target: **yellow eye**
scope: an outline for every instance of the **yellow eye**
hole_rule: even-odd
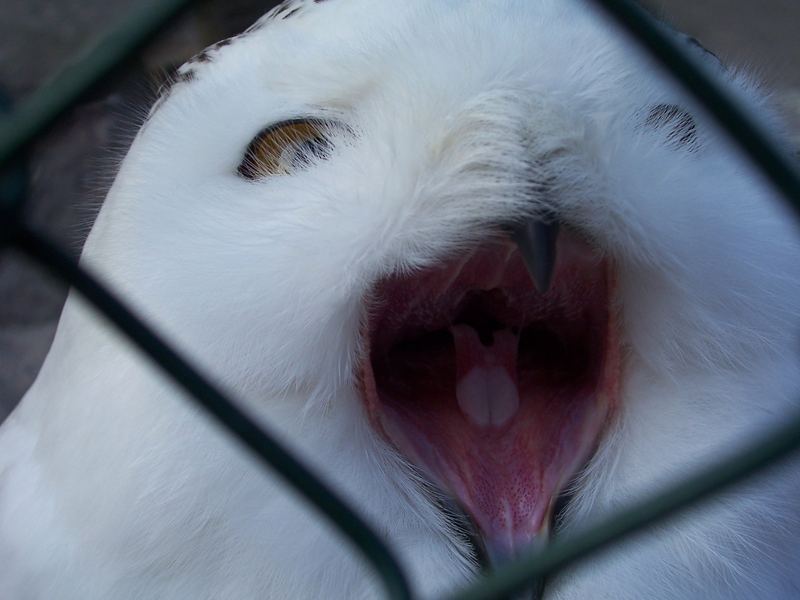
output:
[[[238,173],[248,179],[255,180],[270,176],[289,174],[308,167],[313,161],[328,159],[331,149],[330,133],[335,124],[330,122],[316,119],[293,119],[274,124],[261,131],[249,144],[244,157],[238,168]]]

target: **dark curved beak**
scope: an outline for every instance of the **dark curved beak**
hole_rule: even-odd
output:
[[[512,239],[518,246],[536,289],[542,294],[546,293],[551,284],[556,261],[556,246],[559,230],[559,222],[554,219],[533,219],[512,226],[511,235]]]

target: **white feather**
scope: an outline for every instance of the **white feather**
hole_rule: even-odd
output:
[[[478,240],[491,222],[553,208],[594,240],[618,265],[618,301],[627,351],[620,420],[580,479],[565,526],[568,530],[679,477],[797,410],[800,385],[797,348],[800,301],[799,233],[772,190],[679,91],[582,2],[546,0],[333,0],[295,3],[302,10],[286,19],[269,19],[191,68],[195,80],[177,84],[140,132],[123,164],[84,249],[83,260],[179,348],[239,399],[368,517],[399,555],[416,590],[427,597],[471,580],[476,569],[471,552],[400,458],[372,433],[353,385],[362,297],[377,277],[390,271],[424,265]],[[338,535],[234,443],[73,293],[66,304],[52,348],[36,382],[0,432],[0,597],[5,599],[372,598],[381,593],[378,581]],[[800,525],[794,500],[800,491],[800,470],[786,465],[636,540],[579,565],[551,583],[546,599],[774,599],[800,596]],[[251,138],[269,123],[309,113],[335,115],[357,132],[357,140],[340,139],[332,158],[303,172],[254,183],[238,178],[235,171]],[[680,104],[695,114],[700,146],[692,151],[671,144],[664,130],[643,123],[650,106]],[[547,202],[530,196],[531,162],[543,155],[554,157],[538,176],[554,176],[557,184]],[[776,126],[767,103],[745,77],[726,75],[753,112]]]

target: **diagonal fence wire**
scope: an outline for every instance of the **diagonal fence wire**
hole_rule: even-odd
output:
[[[505,598],[607,546],[671,516],[744,479],[800,449],[800,415],[796,415],[787,422],[727,458],[718,461],[674,485],[608,517],[598,524],[561,540],[556,540],[540,551],[529,554],[509,564],[455,596],[450,600],[484,600]],[[706,109],[709,114],[739,148],[762,172],[778,191],[796,216],[800,218],[800,177],[796,165],[767,132],[705,66],[678,45],[674,34],[632,0],[590,0],[637,42]]]
[[[76,104],[85,93],[195,0],[151,0],[142,4],[125,19],[32,96],[22,107],[0,122],[0,250],[6,245],[15,247],[72,286],[185,390],[190,398],[204,409],[234,437],[296,490],[354,545],[379,576],[390,599],[404,600],[412,597],[404,574],[390,549],[362,518],[336,493],[325,484],[206,378],[195,369],[94,277],[48,240],[24,224],[21,217],[24,197],[18,161],[21,154],[55,119]]]
[[[95,279],[45,239],[18,220],[16,206],[0,206],[0,241],[19,249],[70,283],[178,382],[198,402],[242,442],[279,473],[325,515],[358,548],[382,578],[390,598],[411,598],[407,581],[388,548],[352,510],[194,369],[174,352]],[[755,473],[800,447],[800,417],[796,417],[752,445],[675,486],[575,536],[553,542],[545,551],[520,559],[453,597],[460,600],[501,598],[596,551],[609,544],[669,516],[708,495]],[[800,179],[791,161],[717,82],[680,48],[655,20],[633,2],[622,0],[592,0],[612,16],[658,59],[701,102],[784,196],[790,206],[800,213]],[[88,88],[135,47],[127,24],[104,40],[119,51],[112,60],[100,60],[92,52],[78,64],[74,81],[67,75],[62,84],[47,88],[48,99],[39,94],[12,119],[0,123],[0,168],[6,164]],[[145,9],[136,22],[144,38],[171,14],[168,10],[150,20]],[[110,41],[117,37],[129,40],[127,49]],[[187,4],[192,0],[170,0],[171,7]]]
[[[590,0],[648,52],[663,68],[665,74],[672,77],[704,107],[709,115],[783,196],[784,202],[794,210],[796,216],[800,219],[800,175],[797,162],[781,149],[781,145],[772,139],[771,135],[748,111],[708,68],[676,43],[674,34],[632,0]]]
[[[46,238],[20,223],[11,239],[11,244],[39,263],[57,277],[70,284],[161,369],[171,377],[222,426],[267,467],[275,471],[330,521],[361,553],[381,577],[389,598],[396,600],[408,600],[411,596],[405,576],[390,550],[354,510],[318,477],[314,474],[233,402],[208,379],[201,374],[139,319],[117,298],[92,276],[55,246]]]
[[[72,59],[51,79],[36,90],[31,97],[14,112],[13,116],[0,121],[0,167],[45,131],[48,126],[77,103],[84,94],[159,32],[174,19],[193,4],[195,0],[140,0],[135,9],[122,21],[121,25],[108,32]]]
[[[711,496],[774,464],[800,449],[800,414],[785,424],[722,460],[717,461],[689,477],[605,518],[600,523],[551,542],[543,551],[530,554],[498,570],[487,578],[452,596],[447,600],[500,600],[525,589],[545,576],[550,576],[602,549],[620,541],[701,502],[709,500]]]

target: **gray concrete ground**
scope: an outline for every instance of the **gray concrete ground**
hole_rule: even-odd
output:
[[[35,146],[31,154],[32,191],[28,217],[77,256],[96,210],[113,175],[113,165],[124,150],[142,111],[153,98],[154,81],[164,72],[211,42],[241,30],[274,3],[269,1],[237,0],[206,0],[136,59],[129,69],[79,106]],[[645,0],[645,4],[662,17],[698,39],[725,62],[754,69],[775,94],[797,135],[800,131],[800,35],[800,3],[796,0]],[[119,20],[136,0],[0,0],[0,84],[16,99],[22,99],[98,33]],[[32,381],[49,347],[66,290],[14,254],[0,253],[0,421],[10,411]]]

